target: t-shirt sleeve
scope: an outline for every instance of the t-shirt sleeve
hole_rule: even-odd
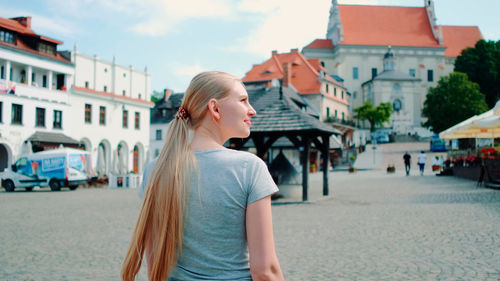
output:
[[[269,172],[265,163],[258,157],[250,166],[250,173],[248,194],[247,201],[247,205],[272,194],[278,191],[278,188],[274,182]]]
[[[142,179],[142,182],[138,190],[138,196],[141,200],[143,198],[147,184],[151,175],[153,169],[156,161],[151,161],[153,162],[148,163],[145,168]]]

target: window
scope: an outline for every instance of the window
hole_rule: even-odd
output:
[[[328,106],[326,109],[326,117],[329,118],[330,116],[330,109]]]
[[[377,68],[372,68],[371,71],[371,75],[372,79],[376,77],[377,75]]]
[[[39,45],[39,51],[45,53],[53,55],[57,54],[56,53],[56,47],[54,45],[45,43],[44,42],[40,42]]]
[[[346,120],[345,119],[345,114],[346,113],[342,112],[342,121]]]
[[[159,150],[157,147],[155,150],[155,157],[157,157],[158,156],[160,151]]]
[[[104,68],[104,72],[107,73],[107,68]]]
[[[329,91],[329,85],[327,82],[326,87],[326,93],[330,92]]]
[[[0,30],[0,41],[3,41],[9,43],[14,44],[14,37],[13,33],[4,30]]]
[[[353,99],[356,99],[357,97],[357,93],[355,90],[353,93]]]
[[[433,70],[428,70],[427,73],[427,78],[428,82],[433,82]]]
[[[123,77],[126,77],[126,73],[123,73]]]
[[[92,106],[89,104],[85,104],[85,123],[91,123],[91,112]]]
[[[156,132],[156,140],[162,140],[162,131],[161,129],[157,129]]]
[[[127,110],[123,110],[122,117],[122,127],[124,128],[128,128],[128,112]]]
[[[342,89],[341,94],[341,99],[344,99],[344,92]]]
[[[35,83],[36,79],[36,76],[34,72],[32,72],[31,82],[32,84]]]
[[[0,102],[0,123],[3,123],[3,102]]]
[[[107,87],[108,86],[104,85],[103,90],[105,92],[107,92]]]
[[[45,89],[47,86],[47,76],[45,75],[43,75],[42,80],[42,85]]]
[[[23,110],[23,106],[19,104],[12,104],[12,116],[11,123],[13,124],[22,125]]]
[[[85,81],[85,88],[89,88],[89,82],[87,81]]]
[[[35,126],[38,127],[45,127],[45,108],[41,108],[37,107],[36,110],[36,122]]]
[[[62,127],[62,111],[58,110],[54,110],[54,115],[53,128],[56,129],[61,129]]]
[[[140,114],[139,112],[135,112],[135,123],[134,125],[135,129],[140,129]]]
[[[337,88],[334,88],[334,95],[336,98],[337,94]]]
[[[122,92],[123,97],[124,96],[126,95],[126,91],[124,89]]]
[[[353,67],[352,72],[353,70],[353,79],[358,79],[359,75],[358,70],[359,72],[358,67]]]
[[[335,110],[334,113],[334,117],[337,118],[338,114],[337,110]]]
[[[106,123],[106,107],[102,106],[100,106],[99,115],[99,124],[101,125],[105,125]]]
[[[2,65],[0,68],[0,79],[5,79],[5,67]]]
[[[415,69],[409,69],[409,74],[411,77],[415,77]]]
[[[140,92],[138,95],[139,100],[140,99],[142,99],[142,96]]]

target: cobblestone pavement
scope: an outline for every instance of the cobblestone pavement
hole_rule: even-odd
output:
[[[431,174],[406,177],[401,170],[389,175],[380,170],[356,172],[330,172],[330,196],[321,198],[321,173],[311,175],[310,203],[278,203],[272,206],[277,250],[286,280],[500,280],[500,191],[476,187],[474,182],[450,177],[437,177]],[[51,192],[44,189],[31,192],[0,193],[0,280],[119,280],[119,273],[139,209],[139,203],[134,190],[108,189],[78,189],[74,191]],[[137,280],[146,280],[143,271]]]

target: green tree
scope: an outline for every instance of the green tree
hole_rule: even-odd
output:
[[[373,107],[373,106],[369,100],[359,107],[354,109],[355,114],[356,113],[355,117],[360,120],[367,120],[370,124],[370,130],[373,131],[377,125],[382,125],[383,123],[388,121],[392,113],[392,107],[390,103],[380,103],[377,107]]]
[[[466,73],[471,81],[478,83],[481,91],[485,96],[486,102],[490,108],[493,108],[495,104],[500,98],[500,71],[500,41],[491,41],[479,40],[476,44],[474,48],[468,48],[462,51],[461,55],[456,58],[454,71]]]
[[[150,99],[151,99],[152,102],[156,103],[161,100],[163,99],[163,94],[164,96],[163,92],[153,90],[153,92]]]
[[[488,110],[484,95],[480,92],[478,84],[470,81],[465,73],[454,72],[447,76],[441,77],[436,87],[431,87],[428,92],[422,113],[423,116],[429,118],[423,125],[431,128],[434,133],[438,133],[470,117],[481,113]]]

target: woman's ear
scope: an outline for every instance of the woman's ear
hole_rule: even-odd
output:
[[[208,110],[213,119],[216,121],[220,120],[221,116],[218,105],[217,101],[214,99],[210,99],[208,103]]]

